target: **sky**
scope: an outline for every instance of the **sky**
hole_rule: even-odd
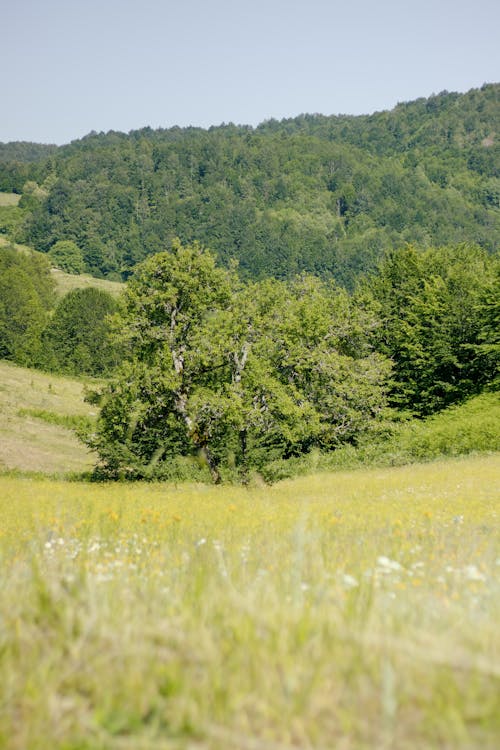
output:
[[[446,90],[463,92],[500,79],[500,2],[496,0],[32,0],[0,0],[2,78],[0,102],[0,142],[19,140],[63,144],[94,131],[128,131],[142,127],[209,126],[228,123],[256,125],[266,119],[292,117],[302,113],[360,114],[389,109],[399,103]]]

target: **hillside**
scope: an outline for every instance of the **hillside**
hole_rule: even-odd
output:
[[[93,417],[97,411],[83,401],[83,382],[52,374],[46,374],[14,365],[0,360],[0,470],[14,470],[62,475],[89,470],[95,461],[71,428]]]
[[[414,243],[423,246],[472,242],[494,253],[500,244],[500,153],[498,139],[500,84],[490,84],[464,94],[447,93],[398,105],[393,111],[364,116],[302,115],[293,119],[266,122],[256,128],[228,124],[206,130],[196,128],[144,129],[128,133],[93,133],[64,147],[36,152],[37,161],[29,161],[22,148],[0,148],[0,190],[23,194],[19,204],[24,216],[16,228],[16,239],[46,253],[59,239],[73,240],[83,251],[87,272],[117,280],[128,276],[137,262],[170,244],[174,236],[186,243],[198,240],[212,248],[225,265],[236,258],[243,278],[289,277],[303,271],[334,277],[341,283],[351,287],[359,274],[374,266],[384,249]]]
[[[123,283],[99,278],[92,277],[88,274],[69,274],[57,268],[51,268],[51,276],[55,283],[55,289],[57,297],[62,297],[70,291],[76,289],[82,289],[91,287],[103,290],[115,296],[119,295],[123,288]],[[4,237],[0,236],[0,253],[3,248],[12,247],[18,251],[31,254],[32,253],[38,253],[27,246],[11,242]],[[2,195],[0,192],[0,206],[2,199]]]

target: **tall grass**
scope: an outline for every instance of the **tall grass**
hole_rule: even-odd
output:
[[[0,746],[10,750],[89,750],[189,748],[198,750],[312,748],[420,748],[497,748],[500,730],[499,543],[499,456],[488,456],[406,467],[320,474],[263,488],[115,484],[106,486],[0,478],[2,530],[0,546],[3,574],[0,589]]]

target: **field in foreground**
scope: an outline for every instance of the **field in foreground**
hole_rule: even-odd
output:
[[[0,747],[10,750],[153,750],[175,749],[205,750],[364,749],[498,748],[500,735],[499,454],[406,467],[317,475],[259,489],[123,484],[102,486],[0,477],[2,583],[0,589]]]

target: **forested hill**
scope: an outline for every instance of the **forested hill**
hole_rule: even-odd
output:
[[[242,277],[291,277],[302,270],[332,276],[349,287],[359,273],[375,265],[384,249],[401,246],[409,242],[423,246],[473,242],[492,252],[498,249],[500,238],[500,84],[489,84],[465,94],[447,93],[399,105],[391,111],[362,116],[302,115],[293,119],[266,122],[255,128],[228,124],[206,130],[196,128],[144,129],[128,133],[94,133],[60,148],[15,148],[16,144],[0,145],[0,190],[22,193],[15,238],[47,253],[59,240],[72,240],[82,249],[87,271],[99,276],[126,278],[135,264],[148,255],[169,246],[175,236],[187,244],[196,239],[213,249],[225,265],[237,258]]]

